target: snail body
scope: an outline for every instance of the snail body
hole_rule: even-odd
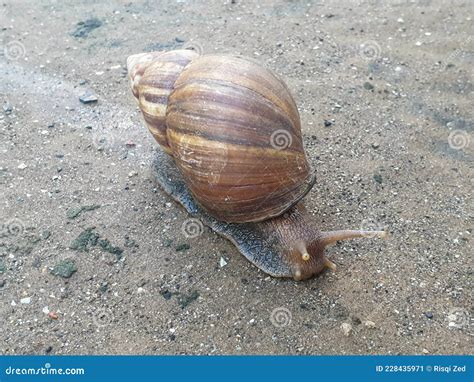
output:
[[[185,207],[188,212],[234,243],[243,255],[265,272],[277,277],[292,277],[297,280],[307,279],[327,267],[336,267],[324,255],[324,247],[338,240],[378,235],[384,235],[384,231],[344,231],[320,232],[313,224],[301,200],[315,184],[315,176],[304,151],[299,114],[295,103],[286,85],[272,72],[250,59],[225,55],[199,55],[190,49],[177,51],[144,53],[130,56],[127,61],[132,93],[137,100],[148,128],[163,150],[159,152],[154,166],[158,181],[164,190]]]

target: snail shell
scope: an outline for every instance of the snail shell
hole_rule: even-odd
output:
[[[178,50],[164,53],[154,53],[131,56],[128,61],[133,93],[138,101],[148,128],[163,149],[173,157],[195,199],[215,218],[228,222],[253,222],[265,220],[282,214],[298,202],[313,186],[315,178],[304,152],[298,109],[286,85],[270,71],[248,59],[224,55],[213,55],[199,56],[191,50]]]

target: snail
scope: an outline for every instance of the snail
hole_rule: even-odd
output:
[[[191,50],[182,50],[136,54],[127,58],[127,66],[133,95],[137,101],[147,127],[161,147],[153,164],[154,173],[160,186],[193,216],[219,234],[230,240],[246,258],[263,271],[275,277],[289,277],[298,281],[310,278],[327,268],[333,269],[337,266],[324,255],[325,247],[340,240],[364,237],[385,237],[385,231],[346,230],[323,232],[315,226],[301,199],[312,189],[316,179],[305,153],[298,110],[291,94],[284,82],[272,72],[251,59],[227,55],[201,55]]]

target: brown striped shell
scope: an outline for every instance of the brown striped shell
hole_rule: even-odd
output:
[[[175,82],[183,69],[194,58],[198,57],[198,54],[191,50],[181,50],[177,51],[144,53],[130,56],[127,61],[127,65],[133,94],[138,101],[147,127],[157,141],[167,153],[172,154],[168,144],[166,122],[166,111],[169,96],[174,87]]]
[[[152,134],[165,151],[172,156],[194,198],[211,214],[219,220],[236,223],[262,221],[282,214],[295,204],[310,190],[314,183],[314,176],[304,153],[299,115],[294,101],[287,87],[275,74],[249,59],[224,55],[208,55],[200,56],[191,50],[179,50],[163,53],[149,53],[131,56],[127,61],[133,94],[137,99],[147,125]]]

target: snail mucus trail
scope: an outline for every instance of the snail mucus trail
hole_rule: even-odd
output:
[[[292,96],[285,84],[272,72],[250,59],[226,55],[200,55],[190,50],[178,50],[167,52],[155,52],[132,55],[128,58],[127,65],[133,94],[138,103],[147,127],[162,149],[157,154],[154,164],[154,172],[160,186],[190,213],[216,232],[232,241],[243,255],[264,272],[276,277],[291,277],[297,280],[307,279],[326,268],[335,269],[336,265],[324,256],[324,248],[340,240],[364,237],[385,237],[385,231],[346,230],[336,231],[321,231],[316,228],[301,199],[311,190],[315,182],[315,176],[304,151],[299,114]],[[277,139],[278,133],[286,135],[289,144],[282,148]]]

